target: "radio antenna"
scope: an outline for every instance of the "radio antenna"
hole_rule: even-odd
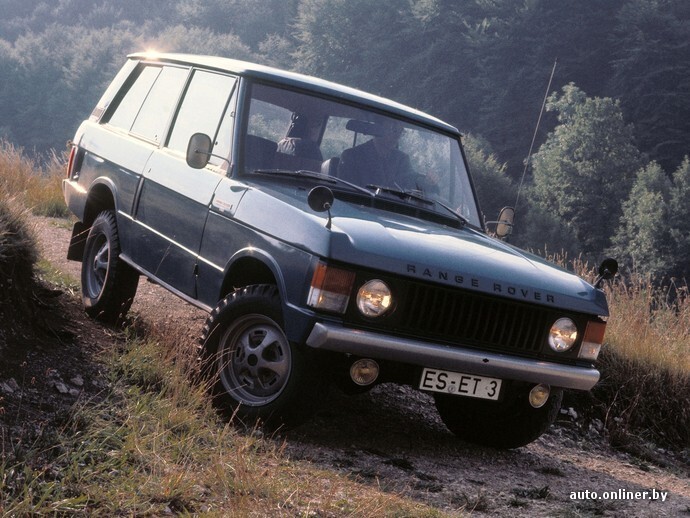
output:
[[[547,87],[545,93],[538,119],[533,136],[521,178],[518,188],[515,205],[515,210],[517,210],[521,191],[528,168],[530,164],[533,149],[539,128],[551,86],[557,64],[557,58],[554,62]]]

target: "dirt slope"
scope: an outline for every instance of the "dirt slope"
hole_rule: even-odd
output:
[[[291,458],[311,461],[320,467],[345,473],[355,479],[426,502],[452,514],[471,511],[475,514],[491,516],[690,516],[690,466],[686,458],[658,449],[654,452],[658,462],[652,463],[612,450],[595,427],[584,433],[571,415],[564,414],[553,430],[531,445],[511,451],[498,451],[474,446],[455,439],[444,427],[436,415],[432,400],[423,394],[401,387],[384,385],[367,394],[351,397],[333,394],[324,408],[310,422],[276,439],[286,442],[285,450]],[[194,341],[200,332],[206,315],[150,283],[141,281],[132,311],[135,316],[157,323],[174,323]],[[65,221],[37,218],[35,224],[42,253],[54,266],[79,279],[80,264],[65,260],[70,232]],[[79,329],[86,329],[87,343],[77,346],[81,355],[88,356],[100,337],[107,338],[110,333],[89,322],[83,314],[75,310],[70,316],[76,320],[74,335],[80,337]],[[668,491],[665,502],[642,498],[641,492]],[[55,371],[69,370],[69,366],[54,365]],[[5,381],[0,370],[0,382]]]

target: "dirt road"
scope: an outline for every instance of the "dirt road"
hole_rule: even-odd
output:
[[[324,469],[338,471],[364,483],[420,500],[452,514],[468,513],[491,516],[656,516],[690,516],[690,466],[661,450],[655,451],[659,459],[669,459],[665,468],[610,449],[598,430],[581,431],[571,415],[564,414],[553,429],[529,446],[509,451],[498,451],[474,446],[455,439],[437,418],[432,399],[411,389],[385,384],[367,394],[351,397],[333,394],[323,409],[309,422],[277,439],[286,442],[286,453],[291,458],[309,461]],[[142,280],[132,309],[133,314],[150,322],[175,324],[194,341],[201,331],[206,315],[153,284]],[[70,231],[65,220],[35,218],[35,226],[43,256],[57,268],[79,279],[80,264],[65,260]]]

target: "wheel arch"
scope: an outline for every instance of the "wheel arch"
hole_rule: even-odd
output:
[[[218,300],[221,300],[236,289],[255,284],[271,284],[277,287],[281,300],[284,301],[285,287],[282,273],[275,259],[265,252],[254,248],[248,248],[239,251],[231,258],[225,269],[225,273]]]
[[[97,216],[104,210],[117,210],[116,194],[115,196],[116,189],[113,183],[108,179],[101,178],[92,185],[89,191],[85,204],[83,223],[89,228]]]
[[[289,339],[296,342],[303,343],[311,326],[313,315],[299,304],[303,295],[304,283],[297,280],[302,278],[304,266],[303,261],[287,260],[280,261],[266,250],[248,246],[236,252],[227,263],[217,302],[222,300],[236,289],[259,284],[270,284],[276,286],[282,309],[284,330]]]
[[[81,261],[83,256],[86,242],[86,237],[93,223],[99,214],[106,210],[112,210],[116,212],[117,219],[117,208],[114,184],[106,178],[100,179],[91,186],[86,198],[82,215],[82,221],[76,222],[73,231],[68,250],[67,258],[71,260]]]

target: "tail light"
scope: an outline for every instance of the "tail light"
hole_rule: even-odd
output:
[[[66,172],[66,178],[69,178],[68,179],[72,176],[75,159],[77,150],[76,146],[70,143],[71,144],[71,148]]]

